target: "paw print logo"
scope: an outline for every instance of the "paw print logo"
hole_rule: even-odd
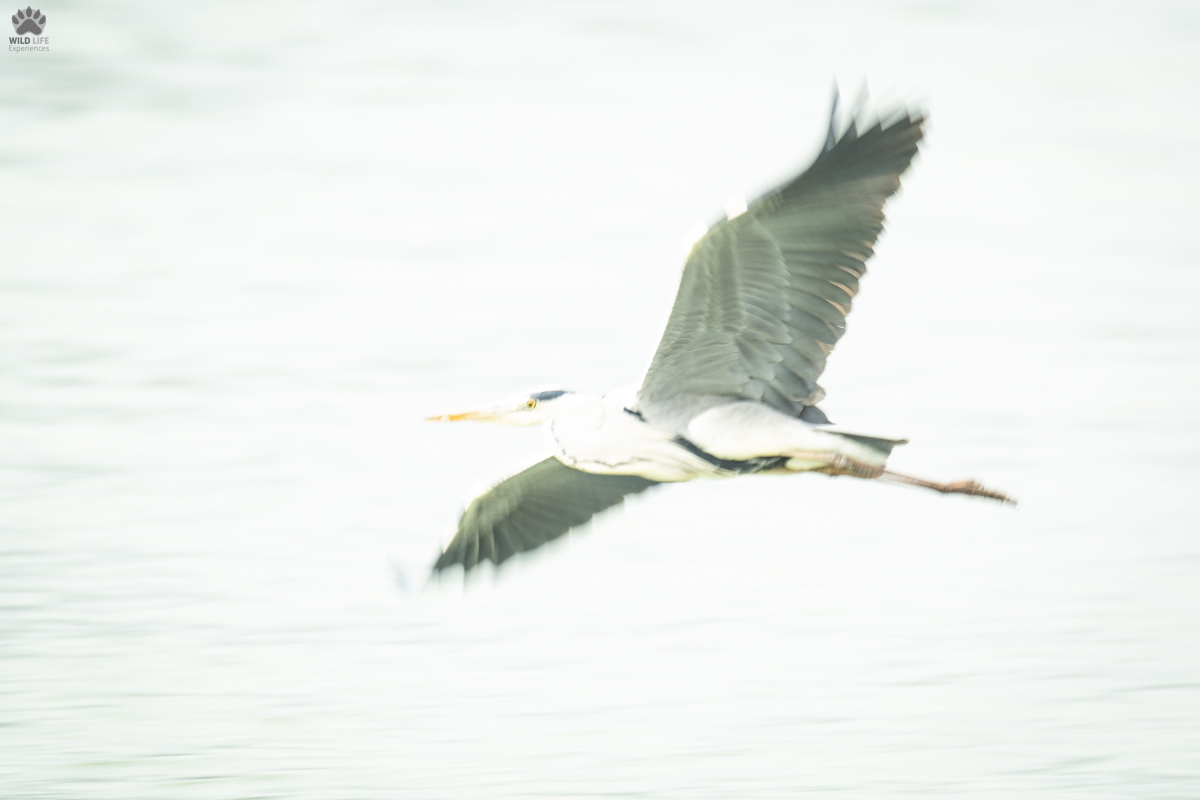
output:
[[[18,10],[12,18],[13,25],[17,34],[27,34],[40,35],[46,26],[47,18],[40,10],[34,10],[28,6],[24,11]]]

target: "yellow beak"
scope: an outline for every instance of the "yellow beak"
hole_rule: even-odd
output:
[[[497,408],[458,413],[438,415],[425,418],[425,421],[444,422],[476,420],[474,421],[487,421],[496,419],[498,412]]]

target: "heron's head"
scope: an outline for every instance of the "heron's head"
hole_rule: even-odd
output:
[[[495,406],[466,412],[439,415],[428,417],[427,421],[447,422],[467,420],[489,422],[513,426],[523,426],[536,425],[553,418],[555,414],[562,406],[562,398],[574,394],[568,391],[554,389],[518,395],[508,399]]]

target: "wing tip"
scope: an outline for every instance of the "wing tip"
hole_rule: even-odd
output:
[[[836,78],[834,80],[826,139],[824,147],[824,151],[830,151],[835,145],[837,140],[836,129],[836,123],[840,99],[840,92]]]
[[[881,132],[890,130],[900,125],[909,128],[917,128],[916,142],[921,139],[930,116],[924,98],[907,99],[894,103],[875,104],[870,102],[868,86],[865,79],[857,99],[849,108],[843,110],[838,82],[835,77],[833,88],[825,142],[821,153],[832,151],[842,140],[859,138],[867,131],[877,126]]]

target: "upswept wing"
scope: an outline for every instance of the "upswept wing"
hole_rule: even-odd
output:
[[[551,456],[504,480],[471,501],[460,518],[456,534],[433,566],[435,574],[456,564],[469,571],[483,561],[490,561],[498,565],[515,554],[535,549],[585,523],[598,513],[623,502],[625,496],[641,492],[658,482],[636,476],[592,474],[571,467]]]
[[[694,246],[688,258],[669,322],[639,392],[638,408],[651,422],[667,422],[671,415],[708,397],[758,401],[795,416],[825,396],[817,383],[830,352],[845,331],[845,321],[884,221],[883,204],[900,187],[900,179],[917,152],[925,116],[905,110],[871,126],[856,118],[840,136],[835,134],[836,98],[826,145],[813,164],[796,178],[750,204],[745,213],[718,223]]]

